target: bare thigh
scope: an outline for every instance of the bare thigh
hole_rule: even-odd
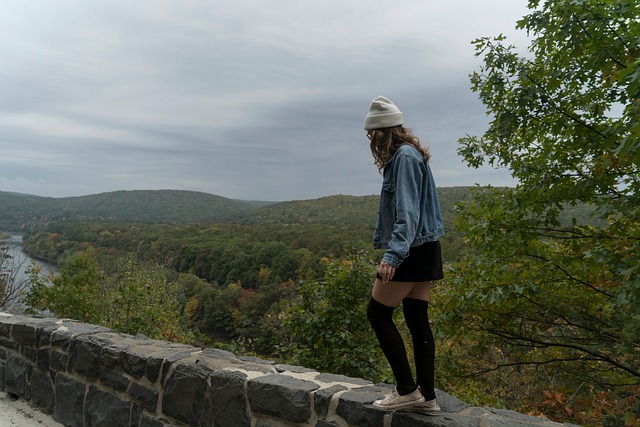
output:
[[[384,284],[381,279],[376,279],[371,296],[377,301],[389,307],[397,307],[405,298],[409,298],[428,301],[430,297],[431,281],[423,282],[398,282],[390,281]]]

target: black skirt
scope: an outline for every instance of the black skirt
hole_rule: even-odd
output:
[[[439,280],[444,277],[442,263],[441,246],[438,240],[433,242],[427,242],[419,246],[411,247],[408,255],[402,262],[400,266],[396,269],[391,281],[404,282],[419,282]],[[378,273],[377,278],[382,279]]]

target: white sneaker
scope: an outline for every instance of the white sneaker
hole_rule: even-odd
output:
[[[417,405],[425,401],[421,393],[419,387],[413,392],[407,395],[399,395],[395,387],[386,397],[380,400],[376,400],[373,404],[375,409],[385,411],[390,411]]]
[[[417,412],[425,414],[436,414],[442,411],[438,404],[436,399],[432,399],[432,400],[421,402],[405,408],[404,410]]]

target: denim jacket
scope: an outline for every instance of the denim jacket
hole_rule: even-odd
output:
[[[375,249],[386,249],[382,260],[397,268],[409,253],[410,247],[417,246],[432,241],[437,241],[444,233],[440,208],[436,187],[429,165],[415,147],[406,144],[399,147],[391,160],[384,168],[380,204],[373,242]]]

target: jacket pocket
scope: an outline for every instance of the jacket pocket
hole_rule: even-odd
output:
[[[395,191],[395,185],[391,182],[386,182],[388,183],[383,183],[382,187],[382,191],[381,195],[384,205],[388,207],[394,207]]]

